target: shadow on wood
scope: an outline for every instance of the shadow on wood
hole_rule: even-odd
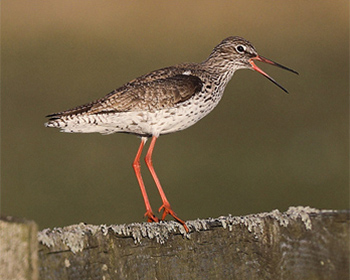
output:
[[[267,213],[237,217],[221,217],[214,219],[187,221],[190,233],[186,234],[182,226],[175,222],[149,223],[122,225],[100,226],[81,224],[63,228],[47,229],[39,232],[40,279],[349,279],[349,211],[322,211],[305,207],[291,207],[284,214],[277,210]]]

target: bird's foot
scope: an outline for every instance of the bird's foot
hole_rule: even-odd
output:
[[[159,222],[159,219],[155,216],[151,210],[147,210],[145,214],[144,213],[145,218],[146,216],[148,220],[146,221],[151,222]]]
[[[158,211],[161,212],[163,209],[162,219],[160,220],[164,220],[167,215],[170,215],[177,221],[181,224],[182,224],[187,233],[189,232],[189,230],[187,226],[184,221],[177,217],[177,216],[173,210],[171,209],[170,205],[167,205],[163,204],[159,209]]]

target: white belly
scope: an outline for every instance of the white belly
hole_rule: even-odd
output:
[[[136,111],[115,113],[111,113],[84,115],[68,116],[48,122],[45,126],[60,128],[62,132],[83,133],[89,133],[96,132],[104,134],[109,134],[119,132],[130,133],[145,136],[157,136],[183,130],[191,126],[211,112],[218,103],[222,96],[217,96],[214,101],[211,99],[206,102],[202,101],[204,97],[199,97],[195,100],[191,99],[180,104],[176,107],[151,112],[143,111]]]

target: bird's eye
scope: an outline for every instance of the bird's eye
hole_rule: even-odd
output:
[[[238,45],[236,48],[237,52],[242,53],[246,50],[246,47],[242,45]]]

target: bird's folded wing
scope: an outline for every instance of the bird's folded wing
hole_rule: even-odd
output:
[[[87,104],[79,106],[75,108],[54,114],[48,115],[51,119],[56,119],[65,116],[83,114],[98,114],[118,112],[141,111],[155,111],[174,107],[179,103],[186,101],[197,93],[201,91],[203,83],[199,77],[192,75],[185,75],[180,74],[168,77],[156,79],[151,81],[143,82],[137,79],[121,87],[105,96],[105,97]]]

